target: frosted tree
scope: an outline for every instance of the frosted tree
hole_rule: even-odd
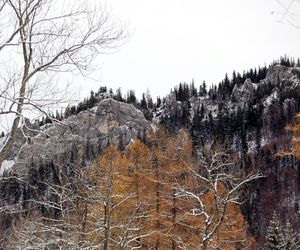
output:
[[[299,244],[298,237],[294,230],[293,229],[292,225],[288,220],[287,222],[284,230],[285,238],[285,250],[295,250],[299,249],[300,245]]]
[[[268,228],[267,227],[267,232],[265,245],[266,249],[273,250],[280,250],[285,249],[285,240],[282,232],[282,228],[281,223],[278,216],[276,212],[274,212]]]

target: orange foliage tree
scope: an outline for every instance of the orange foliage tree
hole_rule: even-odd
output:
[[[86,171],[89,177],[90,189],[88,193],[88,198],[90,202],[87,215],[87,234],[90,241],[93,242],[93,247],[97,247],[103,249],[130,249],[136,245],[136,241],[138,240],[136,227],[136,216],[138,208],[133,201],[135,194],[135,190],[132,184],[134,179],[129,173],[129,169],[116,146],[109,145],[102,155],[97,159],[92,167]]]
[[[194,153],[191,140],[187,132],[182,130],[176,136],[168,136],[164,130],[160,128],[150,134],[147,145],[140,141],[132,141],[122,153],[114,146],[110,145],[86,172],[89,180],[87,186],[89,203],[86,207],[87,215],[85,233],[94,247],[100,247],[104,249],[194,249],[242,249],[247,247],[254,248],[255,240],[247,233],[247,225],[241,213],[239,206],[240,190],[249,182],[261,176],[256,174],[244,176],[230,159],[230,155],[225,154],[223,150],[215,150],[211,148]]]
[[[288,129],[291,129],[293,133],[293,138],[292,153],[296,158],[300,159],[300,113],[298,113],[295,117],[297,121],[295,125],[291,126],[288,126]]]

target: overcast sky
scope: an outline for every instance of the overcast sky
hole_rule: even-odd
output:
[[[81,97],[88,95],[91,89],[97,90],[100,85],[105,85],[114,89],[120,86],[124,92],[129,89],[135,89],[138,96],[148,88],[153,96],[163,96],[168,93],[171,88],[181,82],[190,82],[193,78],[198,86],[204,79],[208,84],[220,82],[226,73],[231,74],[233,70],[241,71],[261,65],[267,64],[285,54],[295,57],[300,56],[300,30],[294,26],[300,24],[300,0],[293,1],[289,14],[283,20],[284,6],[289,6],[290,0],[204,0],[107,0],[108,5],[112,10],[115,17],[121,18],[124,22],[128,22],[131,35],[127,42],[113,54],[102,56],[97,63],[102,66],[101,72],[92,76],[98,81],[87,80],[81,84]]]

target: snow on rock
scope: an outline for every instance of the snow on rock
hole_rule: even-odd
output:
[[[2,148],[5,142],[6,137],[2,137],[1,139],[0,137],[0,148]]]
[[[2,176],[4,172],[9,171],[15,163],[15,161],[13,160],[4,160],[1,165],[0,170],[0,176]]]
[[[30,144],[26,143],[13,149],[15,153],[11,156],[16,156],[16,163],[13,164],[12,170],[22,174],[27,172],[31,164],[37,166],[53,163],[57,165],[62,165],[66,162],[77,162],[93,160],[109,142],[117,145],[121,148],[125,148],[128,143],[133,139],[143,138],[146,131],[150,128],[150,124],[144,117],[141,111],[138,110],[131,104],[122,103],[112,99],[106,98],[99,102],[96,107],[81,112],[76,115],[71,116],[65,120],[63,125],[59,126],[55,124],[45,130],[37,136],[33,137]],[[11,157],[10,159],[15,159],[15,157]]]
[[[232,94],[232,100],[233,100],[239,103],[243,103],[248,102],[252,99],[254,92],[255,88],[257,88],[257,85],[252,83],[250,79],[248,79],[250,78],[246,79],[244,83],[241,85],[236,84],[233,89]]]
[[[267,97],[265,101],[264,100],[263,104],[265,108],[270,106],[273,102],[274,101],[278,100],[279,96],[278,91],[277,87],[276,90],[275,88],[271,95]]]

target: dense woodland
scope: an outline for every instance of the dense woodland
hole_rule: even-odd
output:
[[[71,159],[62,169],[53,164],[37,166],[33,164],[26,180],[14,176],[6,175],[2,178],[0,187],[5,218],[1,220],[1,227],[6,234],[2,239],[1,245],[6,249],[17,249],[24,245],[30,249],[72,249],[78,247],[84,249],[257,249],[298,249],[298,202],[291,206],[281,206],[281,201],[295,189],[299,189],[299,147],[297,143],[291,144],[292,133],[299,138],[299,128],[295,114],[300,111],[300,92],[285,88],[285,84],[280,80],[265,82],[269,67],[264,66],[241,73],[233,72],[231,77],[227,76],[217,85],[207,86],[205,81],[197,88],[195,83],[180,83],[166,97],[153,99],[147,90],[139,101],[131,89],[124,97],[120,88],[115,91],[102,86],[77,105],[68,106],[65,110],[49,114],[38,122],[41,127],[50,123],[58,123],[71,116],[94,107],[103,99],[112,98],[120,102],[132,104],[143,113],[147,120],[162,124],[139,140],[131,142],[124,150],[110,143],[91,165],[78,164]],[[253,83],[258,83],[251,97],[242,102],[233,94],[236,89],[243,86],[248,78]],[[269,66],[300,67],[300,60],[283,57]],[[266,107],[266,99],[275,92],[279,95]],[[13,208],[15,203],[19,204],[17,210]],[[291,130],[285,130],[288,124]]]
[[[82,249],[233,249],[256,249],[256,242],[249,232],[247,224],[237,203],[246,184],[243,172],[236,173],[236,162],[219,146],[211,145],[207,151],[196,154],[192,148],[192,142],[187,132],[181,131],[175,136],[168,136],[162,127],[148,134],[147,142],[134,141],[121,153],[115,145],[110,145],[91,166],[80,167],[75,165],[69,165],[61,172],[55,171],[50,183],[47,168],[56,168],[52,166],[36,168],[33,165],[31,177],[25,185],[16,178],[14,185],[24,188],[18,199],[24,199],[24,212],[6,242],[5,249],[17,249],[25,247],[31,249],[72,249],[78,247]],[[246,178],[247,182],[259,177],[254,175],[250,175]],[[42,190],[46,190],[44,195],[38,194]],[[1,189],[8,184],[2,183]]]

